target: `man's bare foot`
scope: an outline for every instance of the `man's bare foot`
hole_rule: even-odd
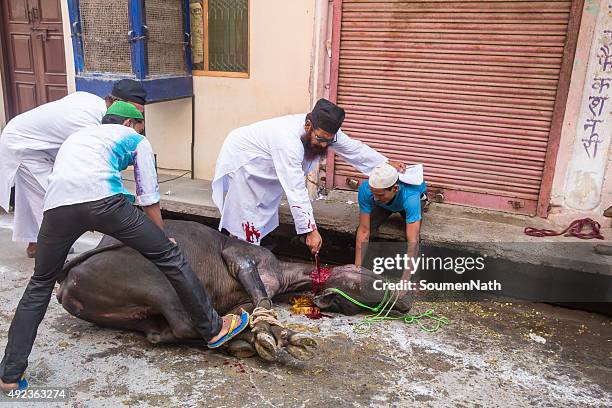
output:
[[[28,247],[26,249],[26,253],[28,258],[34,258],[36,253],[37,248],[37,244],[35,243],[30,242],[28,245]]]
[[[18,383],[4,383],[4,382],[1,378],[0,380],[0,391],[4,392],[5,393],[9,392],[18,388]]]
[[[229,331],[232,318],[231,316],[223,316],[222,318],[223,324],[222,322],[222,327],[218,334],[209,341],[210,344],[214,343],[220,339],[224,336],[228,334]],[[234,328],[238,327],[242,324],[242,320],[240,315],[238,315],[237,318]]]

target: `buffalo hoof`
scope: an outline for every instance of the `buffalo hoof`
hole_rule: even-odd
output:
[[[266,332],[260,332],[256,334],[255,344],[255,348],[259,356],[264,359],[268,361],[275,361],[278,351],[277,345],[274,337],[270,334]]]
[[[299,360],[308,360],[314,357],[316,348],[318,347],[318,343],[314,339],[307,335],[303,333],[293,333],[289,338],[289,344],[287,347],[287,352],[295,358]]]
[[[240,358],[249,358],[255,355],[256,351],[253,345],[244,340],[236,339],[230,342],[227,350],[229,354],[235,357]]]

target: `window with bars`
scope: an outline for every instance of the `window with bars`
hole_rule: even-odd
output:
[[[249,0],[190,0],[191,33],[192,37],[192,55],[194,75],[248,77],[249,73]]]

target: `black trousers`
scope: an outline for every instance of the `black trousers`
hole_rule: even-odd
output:
[[[221,330],[222,320],[213,308],[207,293],[188,263],[179,247],[171,242],[160,228],[142,212],[132,205],[122,194],[90,202],[58,207],[45,212],[38,237],[34,272],[18,305],[8,333],[8,341],[0,367],[0,376],[5,383],[15,383],[27,368],[28,360],[37,332],[38,327],[46,312],[57,277],[62,269],[71,246],[86,231],[95,230],[113,237],[138,251],[154,263],[166,276],[178,294],[195,327],[207,342]]]
[[[370,215],[370,235],[372,236],[376,234],[381,225],[385,223],[394,212],[376,205],[375,204],[372,208]],[[404,221],[406,217],[406,212],[403,210],[399,212]]]
[[[370,214],[370,236],[375,235],[382,224],[386,222],[388,219],[394,212],[376,205],[374,205]],[[427,197],[424,192],[421,197],[421,215],[427,203]],[[399,213],[404,221],[406,217],[406,210],[399,211]]]

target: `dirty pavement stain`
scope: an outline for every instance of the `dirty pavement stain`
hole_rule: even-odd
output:
[[[568,198],[568,204],[575,209],[588,210],[596,207],[599,203],[600,192],[598,187],[599,183],[597,182],[595,173],[578,170],[572,175],[573,182],[571,185],[575,187],[569,192]]]
[[[86,406],[96,406],[103,401],[126,405],[140,404],[157,406],[198,404],[208,406],[280,406],[329,406],[330,401],[339,406],[401,405],[418,403],[521,406],[551,404],[555,406],[609,406],[612,402],[612,378],[607,374],[612,368],[612,358],[609,354],[612,326],[611,321],[603,316],[545,305],[509,302],[471,303],[450,302],[446,303],[416,303],[414,314],[431,307],[454,322],[435,334],[422,333],[417,327],[394,322],[376,325],[368,336],[356,335],[352,330],[361,318],[335,315],[333,319],[309,320],[304,316],[291,314],[288,305],[279,304],[279,316],[289,327],[317,334],[320,347],[315,359],[301,363],[285,355],[276,363],[269,363],[257,358],[239,360],[222,352],[212,352],[199,345],[150,345],[141,334],[98,327],[68,315],[55,303],[50,311],[52,316],[35,353],[30,370],[33,382],[65,383]],[[545,344],[532,340],[536,336],[546,339]]]

